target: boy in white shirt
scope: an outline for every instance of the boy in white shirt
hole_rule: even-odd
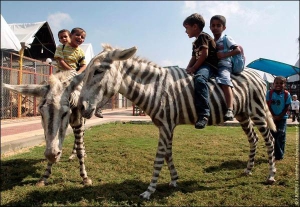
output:
[[[300,120],[299,115],[299,108],[300,104],[298,100],[297,99],[297,95],[293,95],[292,98],[291,106],[292,110],[292,121],[293,123],[296,119],[296,117],[298,122],[300,121],[299,118]]]

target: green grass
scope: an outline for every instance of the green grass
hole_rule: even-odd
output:
[[[77,160],[69,162],[68,157],[71,152],[73,141],[73,135],[68,136],[65,141],[61,161],[53,166],[49,184],[43,188],[34,186],[44,172],[47,163],[43,155],[44,147],[36,147],[27,152],[1,159],[1,206],[131,206],[283,206],[296,206],[296,190],[299,186],[295,170],[296,164],[296,146],[298,139],[298,127],[287,127],[287,138],[285,159],[276,163],[277,171],[275,179],[278,181],[273,185],[266,185],[265,182],[268,175],[267,153],[263,139],[260,134],[255,164],[252,176],[246,176],[242,174],[247,162],[249,147],[247,139],[240,127],[223,127],[209,126],[203,130],[195,130],[192,125],[177,126],[174,134],[173,151],[174,162],[179,175],[178,188],[169,188],[170,175],[165,163],[159,177],[157,189],[149,201],[141,200],[138,196],[147,189],[151,179],[154,159],[157,147],[158,131],[153,124],[130,124],[113,123],[97,126],[85,131],[85,144],[87,153],[86,164],[88,175],[93,181],[93,185],[89,187],[82,186],[79,174],[79,164]]]

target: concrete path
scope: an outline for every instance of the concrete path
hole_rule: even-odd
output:
[[[27,118],[1,120],[1,154],[9,153],[17,151],[21,149],[36,146],[45,143],[44,136],[44,131],[42,127],[40,117],[25,117]],[[122,121],[126,122],[131,121],[151,121],[150,116],[133,116],[132,107],[127,109],[104,110],[103,112],[104,118],[99,118],[94,116],[90,119],[86,119],[86,128],[93,126],[111,122]],[[72,128],[69,126],[67,130],[67,134],[72,133]]]
[[[44,132],[41,123],[40,117],[25,117],[27,118],[15,119],[11,119],[1,120],[1,154],[11,153],[16,152],[21,149],[35,146],[40,145],[45,143],[44,136]],[[151,121],[150,116],[133,116],[132,108],[131,107],[127,109],[104,110],[103,112],[104,118],[98,118],[94,116],[90,119],[86,120],[86,128],[107,123],[119,121],[123,122],[136,121]],[[225,125],[240,125],[236,120],[232,121],[229,121],[223,124]],[[300,125],[297,121],[292,123],[292,119],[288,119],[287,125]],[[66,134],[72,133],[71,127],[69,126]]]

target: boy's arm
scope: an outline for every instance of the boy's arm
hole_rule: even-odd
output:
[[[188,74],[192,74],[203,64],[205,60],[208,56],[208,48],[206,48],[202,47],[201,52],[201,54],[198,60],[192,65],[191,64],[191,60],[190,63],[187,68],[186,71]]]
[[[72,70],[72,69],[64,60],[64,59],[57,57],[56,59],[57,61],[61,66],[62,67],[66,70]]]
[[[239,47],[237,45],[234,49],[228,52],[217,52],[217,55],[219,59],[221,59],[233,56],[241,53],[241,51]]]
[[[196,61],[196,57],[194,56],[192,56],[187,67],[186,68],[186,69],[189,68],[194,65]]]
[[[79,75],[81,73],[86,69],[87,65],[82,65],[78,71],[77,72]]]
[[[274,116],[274,120],[278,120],[277,121],[282,119],[282,117],[284,117],[288,110],[290,106],[289,104],[286,104],[284,110],[283,108],[282,114],[281,112],[278,116]]]

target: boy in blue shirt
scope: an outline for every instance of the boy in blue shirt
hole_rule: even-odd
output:
[[[276,132],[272,131],[271,132],[274,138],[275,142],[274,148],[275,160],[279,160],[283,159],[286,139],[286,123],[288,116],[287,112],[291,103],[291,97],[290,93],[284,90],[286,84],[286,80],[285,78],[281,76],[277,76],[274,80],[273,85],[273,89],[268,91],[266,95],[266,99],[268,103],[270,111],[271,111],[275,125],[276,125],[277,130]],[[271,98],[270,96],[271,93]]]
[[[222,34],[226,27],[226,18],[221,15],[216,15],[211,18],[210,23],[210,28],[214,36],[214,39],[216,43],[218,52],[217,51],[217,55],[219,59],[218,66],[218,74],[216,78],[216,82],[221,85],[225,98],[227,106],[227,111],[224,117],[224,121],[232,121],[234,117],[233,106],[233,94],[232,90],[233,86],[231,79],[232,65],[230,57],[242,53],[238,46],[230,36],[226,36]],[[229,48],[229,52],[224,52],[224,48]],[[224,41],[224,38],[226,38],[226,46],[223,45]]]
[[[194,37],[197,39],[193,43],[192,52],[192,56],[186,69],[186,73],[194,75],[194,99],[196,111],[198,117],[194,127],[197,129],[203,129],[206,125],[210,116],[210,111],[208,99],[209,93],[207,82],[210,77],[217,71],[217,66],[218,60],[216,52],[217,52],[215,42],[211,36],[203,31],[204,25],[205,27],[205,22],[203,18],[200,14],[194,13],[185,19],[183,24],[190,39]]]

